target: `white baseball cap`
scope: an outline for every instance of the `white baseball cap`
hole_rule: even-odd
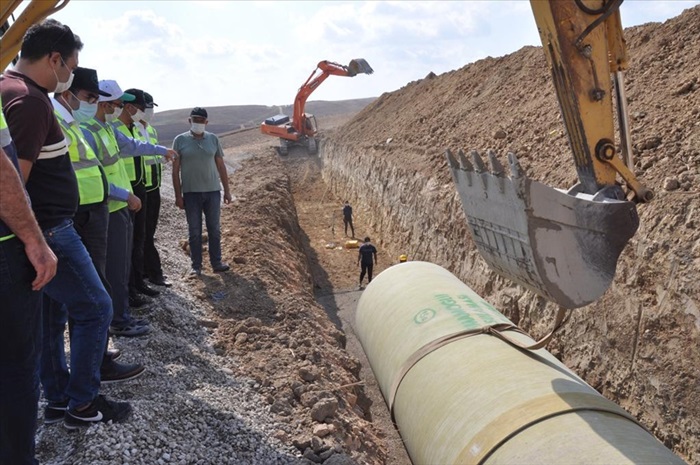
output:
[[[109,94],[108,97],[100,95],[98,102],[101,102],[117,100],[121,100],[125,102],[129,102],[135,100],[135,96],[131,94],[123,92],[115,80],[100,80],[99,83],[99,90]]]

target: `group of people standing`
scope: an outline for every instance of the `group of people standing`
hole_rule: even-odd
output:
[[[138,318],[131,312],[161,292],[148,285],[171,286],[163,271],[154,240],[160,209],[161,163],[174,160],[173,178],[178,206],[185,208],[190,232],[193,271],[201,271],[201,217],[204,212],[209,232],[210,257],[214,271],[227,271],[229,266],[221,262],[218,201],[220,194],[219,181],[224,185],[225,201],[231,200],[221,148],[215,135],[203,131],[208,121],[206,110],[196,107],[190,118],[191,130],[175,139],[179,152],[158,144],[157,131],[149,124],[156,104],[150,94],[137,87],[123,91],[115,80],[99,80],[96,70],[77,66],[83,44],[67,25],[48,19],[29,28],[23,39],[20,56],[14,68],[0,76],[0,142],[0,313],[5,329],[0,341],[0,463],[34,463],[34,442],[40,385],[46,401],[44,423],[62,423],[70,430],[101,422],[126,420],[132,410],[129,403],[108,399],[99,393],[101,384],[131,380],[144,372],[144,365],[117,362],[120,350],[108,350],[108,336],[142,337],[152,330],[148,318]],[[70,339],[70,364],[66,362],[64,335],[67,325]],[[202,161],[203,152],[211,158]]]

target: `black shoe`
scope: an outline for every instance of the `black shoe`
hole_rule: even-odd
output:
[[[153,279],[149,278],[149,282],[155,285],[160,286],[167,287],[171,287],[172,283],[163,276],[158,278]]]
[[[216,265],[212,265],[212,268],[214,272],[225,272],[229,270],[230,268],[230,266],[228,264],[224,263],[220,263]]]
[[[112,325],[109,328],[109,334],[113,336],[136,337],[148,334],[151,332],[151,327],[147,324],[137,324],[140,320],[135,320],[134,322],[130,322],[123,325],[118,326]]]
[[[47,425],[54,424],[63,420],[68,406],[68,401],[57,403],[51,403],[50,401],[44,410],[44,423]]]
[[[116,361],[117,359],[121,357],[122,353],[121,350],[117,349],[112,349],[114,350],[108,350],[106,354],[106,358],[107,358],[112,362]]]
[[[135,293],[131,294],[130,292],[129,299],[129,306],[132,308],[140,308],[145,306],[149,304],[151,300],[145,299],[147,298],[142,297]]]
[[[137,285],[135,289],[137,292],[150,297],[154,297],[160,295],[160,291],[157,290],[150,287],[144,283],[142,283]]]
[[[132,408],[128,402],[121,402],[111,401],[102,395],[98,395],[84,411],[78,411],[70,408],[66,410],[64,418],[64,426],[71,431],[83,427],[88,427],[93,424],[99,422],[107,422],[111,421],[117,423],[125,420],[132,413]]]
[[[114,362],[110,362],[104,365],[100,368],[101,384],[108,384],[121,382],[137,378],[145,371],[145,367],[140,364],[121,364]]]

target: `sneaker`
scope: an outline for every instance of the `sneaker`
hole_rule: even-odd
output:
[[[117,325],[111,325],[109,329],[110,335],[118,336],[133,337],[141,336],[150,333],[151,329],[149,325],[137,325],[133,323],[128,323],[130,324],[115,326]]]
[[[44,424],[48,425],[57,423],[64,419],[65,413],[68,407],[68,400],[58,403],[51,403],[50,401],[44,410]]]
[[[195,268],[192,268],[189,272],[187,276],[191,278],[201,276],[201,269]]]
[[[83,427],[88,427],[93,424],[99,422],[120,422],[125,420],[131,414],[132,408],[130,404],[126,402],[109,401],[104,395],[98,395],[85,410],[79,411],[70,408],[65,411],[64,422],[64,426],[71,431]]]
[[[101,384],[111,384],[134,379],[140,376],[145,371],[145,367],[140,364],[120,364],[115,362],[111,362],[104,365],[100,368]]]
[[[230,266],[228,264],[224,263],[220,263],[216,265],[212,265],[212,268],[214,272],[225,272],[229,270],[230,270]]]

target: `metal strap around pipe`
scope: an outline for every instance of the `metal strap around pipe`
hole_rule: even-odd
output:
[[[389,395],[387,399],[392,421],[395,423],[394,410],[394,404],[397,393],[401,383],[410,370],[423,358],[429,354],[442,347],[453,342],[469,337],[484,334],[492,335],[521,350],[526,350],[530,351],[539,349],[545,347],[562,325],[564,318],[567,313],[567,309],[560,307],[555,318],[553,329],[545,336],[538,341],[531,345],[525,345],[516,340],[512,339],[503,333],[506,331],[513,331],[524,335],[529,336],[526,332],[517,326],[512,324],[504,323],[486,326],[479,328],[466,330],[440,337],[424,345],[417,350],[405,361],[394,380],[390,389]]]

